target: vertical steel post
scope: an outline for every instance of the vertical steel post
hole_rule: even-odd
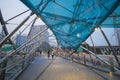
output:
[[[84,63],[86,66],[86,55],[84,53]]]
[[[114,67],[113,57],[109,57],[110,64],[111,66],[110,65],[111,72],[115,72]]]

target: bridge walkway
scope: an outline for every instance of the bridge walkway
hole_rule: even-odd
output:
[[[119,80],[120,78],[120,77],[111,75],[106,73],[104,73],[100,71],[95,70],[85,66],[78,64],[74,62],[69,61],[59,57],[55,57],[54,60],[50,59],[48,60],[47,56],[43,55],[45,56],[40,56],[35,58],[34,60],[28,68],[18,77],[17,78],[16,80]]]

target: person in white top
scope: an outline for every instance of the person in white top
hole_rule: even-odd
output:
[[[52,58],[52,61],[54,59],[54,55],[55,51],[53,49],[51,54]]]

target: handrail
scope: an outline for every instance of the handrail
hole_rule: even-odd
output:
[[[35,38],[48,29],[48,26],[47,28],[40,32],[34,36],[29,40],[27,41],[18,48],[12,52],[8,54],[8,55],[1,59],[0,58],[0,63],[1,63],[5,60],[10,56],[15,53],[23,47],[29,42]]]
[[[105,62],[101,57],[99,57],[94,53],[86,48],[82,46],[80,47],[87,51],[95,57],[97,58],[104,63],[109,66],[113,68],[117,71],[120,72],[120,70],[115,67],[111,66],[110,63],[109,64],[106,60]]]

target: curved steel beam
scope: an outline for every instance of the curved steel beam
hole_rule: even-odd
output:
[[[3,26],[2,27],[4,32],[6,36],[9,34],[5,24],[5,22],[2,15],[1,10],[0,11],[0,21]],[[9,39],[9,42],[12,46],[14,50],[16,49],[11,39]]]

